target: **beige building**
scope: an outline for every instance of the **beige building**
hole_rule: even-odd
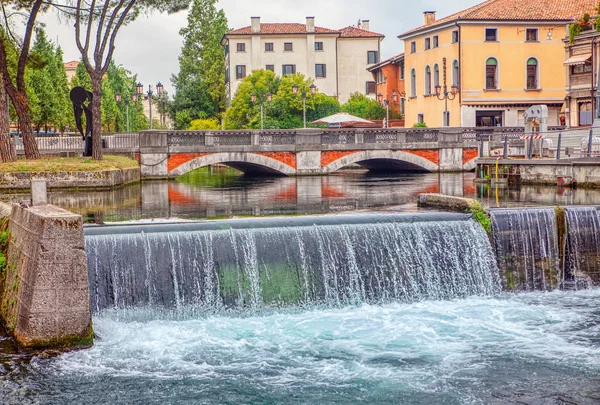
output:
[[[64,67],[66,72],[67,78],[67,80],[69,84],[70,85],[72,78],[75,76],[77,67],[79,63],[78,61],[72,61],[64,63]]]
[[[376,86],[367,68],[379,62],[380,52],[380,44],[385,36],[369,31],[369,21],[365,20],[357,27],[350,26],[339,30],[335,30],[315,26],[315,17],[306,17],[306,24],[290,23],[260,23],[260,17],[252,17],[250,26],[232,30],[223,37],[222,41],[226,54],[226,94],[228,102],[232,99],[240,82],[253,71],[263,69],[270,70],[279,75],[300,73],[313,80],[319,92],[337,98],[342,103],[348,100],[351,93],[359,92],[375,98]]]

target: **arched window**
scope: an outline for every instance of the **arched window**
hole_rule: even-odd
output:
[[[436,64],[434,66],[434,88],[440,85],[440,79],[439,66],[440,65]]]
[[[416,72],[414,68],[411,71],[411,97],[416,97]]]
[[[527,73],[526,81],[527,89],[532,90],[536,90],[539,88],[538,83],[538,60],[532,57],[527,60]]]
[[[427,66],[425,70],[425,85],[424,94],[427,95],[431,95],[431,70],[429,66]]]
[[[453,77],[452,84],[456,86],[459,86],[459,64],[457,60],[454,60],[453,63]]]
[[[492,57],[487,59],[486,64],[486,89],[491,90],[498,89],[498,60]]]

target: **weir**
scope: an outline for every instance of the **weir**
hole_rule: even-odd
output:
[[[490,210],[492,222],[493,242],[499,269],[501,271],[504,287],[511,290],[543,291],[558,288],[561,279],[560,272],[560,257],[556,213],[554,207],[544,207],[540,208],[498,209]]]
[[[565,210],[566,225],[568,230],[568,235],[566,239],[565,254],[565,276],[572,288],[578,289],[591,287],[591,285],[600,283],[600,207],[567,207]]]
[[[374,215],[223,221],[213,223],[106,227],[86,229],[86,241],[92,310],[147,306],[168,308],[203,307],[208,309],[245,308],[291,305],[323,305],[328,306],[395,301],[439,300],[474,295],[489,295],[500,291],[500,281],[494,255],[486,233],[470,215],[458,214]]]

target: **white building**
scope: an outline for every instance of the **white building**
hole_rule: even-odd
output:
[[[375,98],[376,85],[370,72],[366,71],[368,67],[379,62],[380,56],[380,44],[385,36],[369,31],[369,21],[365,20],[357,27],[350,26],[339,30],[316,27],[314,17],[306,17],[306,24],[292,23],[260,23],[260,17],[252,17],[250,26],[229,31],[222,40],[226,55],[226,94],[228,103],[232,99],[241,80],[255,70],[265,69],[274,71],[277,75],[300,73],[314,80],[319,92],[339,99],[340,103],[345,103],[353,92],[360,92]]]

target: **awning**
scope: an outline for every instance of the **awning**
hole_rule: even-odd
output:
[[[592,55],[591,53],[586,53],[588,54],[584,54],[573,56],[568,59],[564,62],[564,64],[570,66],[584,64],[589,60],[591,59]]]

